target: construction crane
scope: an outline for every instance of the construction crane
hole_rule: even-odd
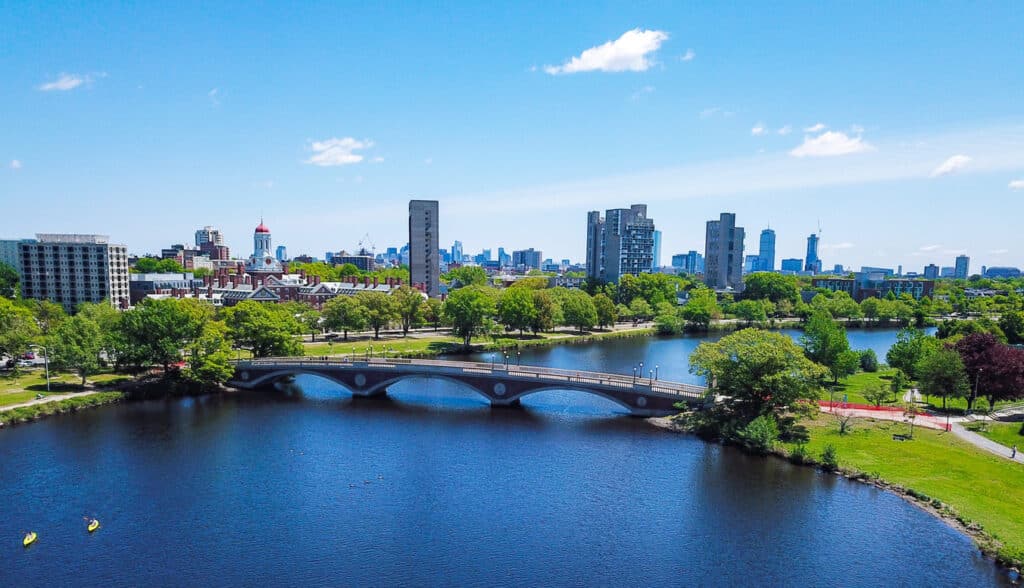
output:
[[[371,254],[375,256],[376,254],[376,247],[368,232],[358,241],[358,245],[360,252],[365,251],[368,244]]]

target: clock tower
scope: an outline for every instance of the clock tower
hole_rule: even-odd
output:
[[[271,232],[261,219],[260,223],[256,228],[254,232],[254,248],[253,255],[249,258],[246,268],[247,273],[273,273],[280,274],[284,271],[281,263],[277,260],[272,250],[271,239]]]

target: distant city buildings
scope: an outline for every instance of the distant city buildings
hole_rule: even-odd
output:
[[[891,294],[897,297],[905,293],[911,295],[915,300],[919,300],[923,297],[931,297],[934,292],[934,280],[926,280],[891,278],[886,279],[883,274],[875,272],[858,272],[854,278],[842,278],[838,277],[822,278],[816,278],[812,280],[812,287],[825,289],[831,291],[841,291],[845,292],[858,302],[870,297],[882,298]]]
[[[792,273],[796,274],[803,271],[803,259],[797,258],[790,258],[781,260],[781,271],[785,273]]]
[[[272,254],[272,239],[270,230],[261,220],[260,224],[254,229],[253,240],[253,253],[249,258],[245,267],[247,273],[254,274],[279,274],[283,273],[283,268],[281,262]]]
[[[288,261],[287,248],[283,245],[279,245],[276,249],[275,257],[279,262],[283,262]]]
[[[692,250],[685,254],[672,255],[672,267],[682,273],[689,275],[694,275],[703,274],[704,270],[704,257],[696,251]]]
[[[923,272],[923,277],[926,279],[933,280],[938,279],[939,275],[939,267],[934,264],[930,264],[925,266]]]
[[[966,255],[958,255],[955,260],[954,277],[957,279],[967,279],[969,275],[970,258]]]
[[[221,231],[211,226],[205,226],[195,232],[195,245],[199,250],[200,254],[208,256],[212,260],[226,260],[230,259],[230,249],[225,245],[223,235]]]
[[[820,273],[822,269],[822,263],[819,254],[819,243],[820,239],[817,234],[812,234],[808,236],[804,270],[815,274]]]
[[[530,249],[513,251],[511,258],[511,264],[513,268],[526,270],[533,269],[540,269],[542,264],[542,252],[529,248]]]
[[[461,241],[456,240],[451,247],[450,252],[452,262],[457,263],[463,263],[464,261],[463,246]]]
[[[440,297],[440,271],[437,253],[439,246],[439,203],[435,200],[411,200],[409,204],[409,259],[410,279],[414,286],[420,286],[429,297]]]
[[[737,291],[743,291],[742,275],[744,256],[744,228],[736,226],[735,213],[721,213],[719,220],[708,221],[706,227],[705,260],[705,269],[704,273],[705,283],[711,288],[718,290],[731,289]]]
[[[662,232],[659,230],[653,230],[653,259],[651,267],[651,271],[657,271],[661,264],[661,254]]]
[[[1021,277],[1021,272],[1019,268],[1015,267],[989,267],[984,270],[984,277],[989,278],[1017,278]]]
[[[770,272],[775,270],[775,259],[776,235],[774,230],[767,228],[761,231],[759,242],[759,252],[757,256],[757,263],[754,271],[765,271]]]
[[[126,308],[130,303],[127,254],[127,248],[123,245],[110,244],[108,235],[37,234],[35,239],[5,241],[0,247],[5,261],[20,273],[22,297],[54,301],[70,311],[83,302],[97,303],[106,300],[118,308]]]
[[[647,218],[647,205],[638,204],[626,209],[607,209],[603,219],[598,211],[589,211],[587,221],[586,274],[589,279],[607,282],[617,282],[620,276],[625,274],[638,275],[645,272],[650,272],[654,262],[654,219]]]

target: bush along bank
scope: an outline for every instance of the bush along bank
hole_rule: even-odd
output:
[[[95,393],[83,396],[70,398],[11,409],[0,412],[0,427],[25,423],[56,414],[74,413],[81,410],[119,402],[125,399],[125,394],[119,391],[108,391]]]

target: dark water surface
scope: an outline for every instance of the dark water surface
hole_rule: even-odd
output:
[[[287,391],[119,405],[0,431],[0,586],[133,585],[535,586],[540,585],[637,586],[706,585],[986,586],[1006,583],[1005,576],[979,555],[968,539],[900,499],[867,486],[654,429],[644,421],[622,416],[619,406],[600,398],[555,390],[525,398],[523,410],[492,410],[471,392],[442,381],[408,381],[396,387],[390,399],[352,400],[343,390],[321,379],[302,377]],[[685,379],[685,354],[697,340],[634,339],[530,351],[522,359],[536,364],[627,372],[640,360],[658,365],[662,378]],[[41,534],[36,546],[21,548],[21,533],[31,528]],[[99,516],[103,527],[89,537],[82,515]]]

